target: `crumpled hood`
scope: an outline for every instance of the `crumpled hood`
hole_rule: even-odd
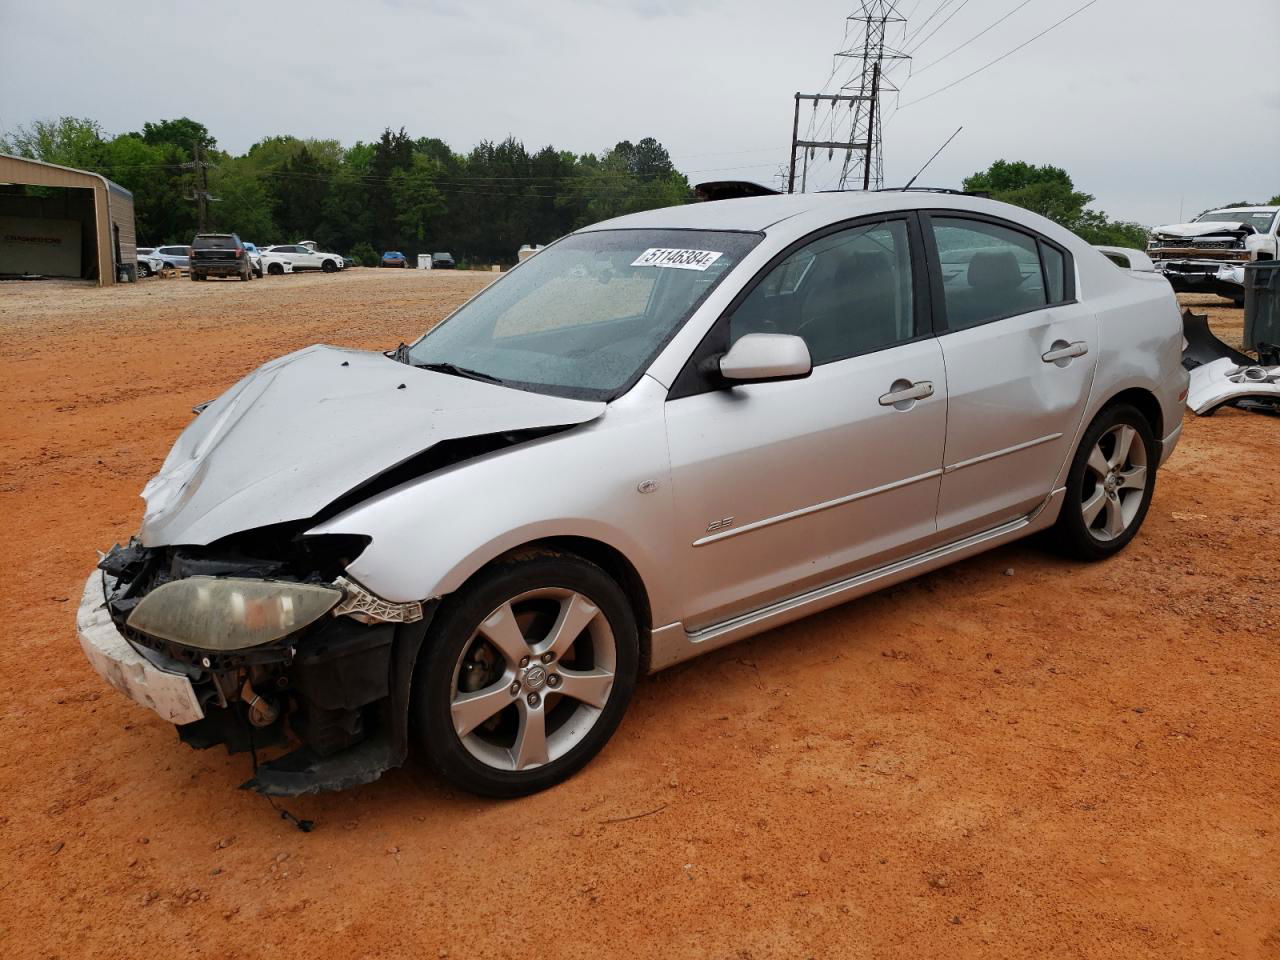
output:
[[[145,546],[185,544],[201,545],[239,531],[309,517],[374,476],[446,440],[512,431],[579,424],[600,417],[606,404],[552,397],[410,367],[376,353],[317,345],[264,364],[206,407],[178,438],[160,471],[141,492],[147,504],[140,535]]]
[[[1157,235],[1173,237],[1184,237],[1188,238],[1220,233],[1242,232],[1249,233],[1255,232],[1252,226],[1238,221],[1207,221],[1166,225],[1154,227],[1152,232]]]

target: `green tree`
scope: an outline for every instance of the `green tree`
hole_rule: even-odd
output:
[[[393,172],[390,187],[390,193],[396,209],[396,221],[402,238],[413,243],[418,251],[426,246],[431,235],[431,221],[446,209],[441,195],[435,184],[437,173],[437,163],[422,154],[415,152],[409,169],[398,169]]]
[[[138,136],[147,143],[153,145],[174,144],[189,153],[197,143],[204,152],[214,151],[217,141],[210,133],[205,125],[184,116],[178,119],[144,123],[143,130]]]
[[[102,127],[92,119],[64,116],[55,120],[37,120],[25,127],[20,126],[0,139],[0,152],[70,167],[96,170],[103,167],[107,158]]]
[[[994,199],[1031,210],[1071,230],[1089,243],[1144,248],[1148,234],[1147,228],[1137,223],[1110,220],[1105,213],[1087,209],[1095,197],[1076,189],[1070,176],[1061,168],[1048,165],[1039,166],[1020,161],[998,160],[986,170],[975,173],[963,181],[963,190],[970,192],[985,192]]]

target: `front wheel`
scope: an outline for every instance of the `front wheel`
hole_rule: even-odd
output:
[[[1068,474],[1064,504],[1053,532],[1055,541],[1065,553],[1082,560],[1101,560],[1116,554],[1132,540],[1143,523],[1153,495],[1159,458],[1158,447],[1148,420],[1139,410],[1127,404],[1118,404],[1102,411],[1085,432]]]
[[[484,796],[515,797],[545,789],[570,777],[598,753],[618,726],[633,691],[638,669],[638,636],[635,618],[624,592],[601,568],[575,555],[540,550],[500,561],[446,601],[432,626],[427,649],[415,676],[414,719],[420,744],[434,767],[455,786]]]

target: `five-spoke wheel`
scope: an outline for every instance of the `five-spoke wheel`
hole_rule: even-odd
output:
[[[639,655],[635,619],[624,592],[600,567],[573,555],[537,551],[500,562],[447,601],[436,617],[417,676],[417,719],[422,747],[445,776],[464,788],[489,795],[514,796],[542,789],[568,777],[599,751],[618,724],[635,683]]]
[[[1146,515],[1154,488],[1158,449],[1148,420],[1139,410],[1126,404],[1116,404],[1102,411],[1085,432],[1068,474],[1066,496],[1054,532],[1056,539],[1065,551],[1082,559],[1103,559],[1121,550],[1136,533]]]

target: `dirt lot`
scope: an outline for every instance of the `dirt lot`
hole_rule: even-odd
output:
[[[122,289],[0,284],[0,497],[10,548],[3,593],[8,632],[0,649],[0,955],[8,958],[493,957],[896,958],[957,957],[1280,957],[1280,652],[1279,572],[1280,421],[1230,410],[1188,423],[1183,443],[1162,476],[1144,532],[1123,555],[1101,566],[1075,566],[1026,546],[1009,547],[643,681],[617,738],[585,772],[561,788],[517,802],[489,802],[454,793],[414,766],[363,789],[288,804],[318,826],[306,836],[278,818],[263,798],[235,789],[249,774],[247,758],[187,749],[166,724],[105,686],[80,655],[72,621],[94,550],[128,538],[141,517],[138,493],[198,404],[268,358],[316,341],[382,348],[411,337],[488,279],[479,275],[368,270],[232,284],[153,280]],[[1222,329],[1239,336],[1240,311],[1216,308]]]

